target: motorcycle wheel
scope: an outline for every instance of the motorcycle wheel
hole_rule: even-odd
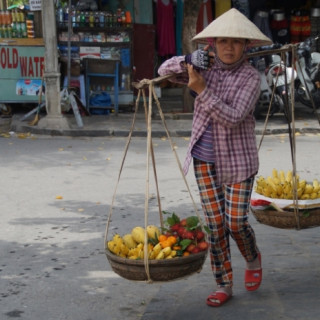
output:
[[[297,81],[295,89],[296,95],[296,100],[297,100],[306,106],[310,108],[313,108],[311,100],[308,97],[306,93],[306,89],[305,88],[300,81]]]

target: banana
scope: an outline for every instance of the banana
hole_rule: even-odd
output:
[[[316,193],[320,191],[320,185],[318,180],[316,179],[313,180],[313,186],[315,194]]]
[[[302,188],[304,191],[304,189],[306,185],[306,180],[300,180],[298,184],[298,188]]]
[[[177,251],[176,250],[172,250],[170,255],[171,257],[175,257],[177,255]]]
[[[272,174],[273,178],[278,178],[278,173],[276,169],[275,168],[272,170]]]
[[[171,251],[171,247],[164,247],[166,248],[162,249],[162,253],[163,252],[165,257],[169,256],[170,255],[172,250]]]
[[[279,185],[276,185],[277,193],[277,195],[281,197],[283,193],[283,186],[281,184],[277,184]]]
[[[279,178],[277,177],[273,177],[272,179],[275,185],[279,185],[281,182]]]
[[[164,259],[165,257],[164,253],[165,252],[161,251],[160,252],[156,257],[155,259],[158,260]]]
[[[289,170],[286,175],[286,180],[287,182],[291,182],[292,180],[292,172],[293,171]]]
[[[273,181],[272,177],[270,176],[268,176],[267,179],[267,184],[271,187],[273,192],[275,193],[277,192],[277,188]]]
[[[297,191],[297,192],[298,199],[301,198],[302,195],[304,191],[304,188],[299,187]]]
[[[304,192],[304,194],[309,194],[313,193],[313,185],[309,184],[306,184]]]
[[[149,254],[149,259],[156,259],[157,255],[159,254],[162,249],[161,245],[159,242],[158,245],[157,243]]]
[[[129,249],[123,242],[120,246],[120,256],[122,257],[126,257],[129,252]]]
[[[279,178],[282,184],[283,183],[285,182],[285,174],[283,170],[280,170],[279,173]]]
[[[314,192],[310,194],[310,199],[316,199],[317,198],[317,194],[318,193]]]
[[[268,197],[270,197],[272,192],[272,191],[271,187],[267,186],[264,190],[264,193],[263,194]]]

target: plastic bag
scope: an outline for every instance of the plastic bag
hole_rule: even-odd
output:
[[[66,88],[65,88],[60,92],[60,96],[61,110],[64,112],[69,112],[69,111],[71,108],[70,102],[68,89]]]
[[[90,98],[90,106],[104,107],[108,107],[111,106],[111,98],[109,94],[105,92],[101,92],[101,93],[93,95]]]

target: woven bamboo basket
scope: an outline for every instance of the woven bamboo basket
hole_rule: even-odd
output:
[[[133,260],[117,256],[106,249],[106,255],[111,267],[112,267],[113,271],[122,277],[129,280],[142,281],[151,280],[155,282],[168,281],[180,279],[201,271],[206,258],[207,252],[205,251],[194,254],[184,257],[176,257],[171,259],[157,260],[149,260],[149,268],[150,280],[148,277],[145,266],[144,260]]]
[[[258,210],[251,207],[251,211],[257,220],[259,222],[266,225],[283,229],[303,229],[320,226],[320,208],[308,209],[300,209],[297,216],[293,210],[275,211],[277,210]]]

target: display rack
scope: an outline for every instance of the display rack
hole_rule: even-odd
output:
[[[71,57],[71,76],[79,76],[83,73],[87,79],[86,84],[91,86],[85,89],[86,93],[98,93],[102,88],[100,87],[105,87],[104,91],[110,94],[114,106],[123,105],[133,105],[133,90],[131,87],[132,76],[133,34],[133,30],[132,26],[93,27],[73,27],[70,36],[70,43],[68,43],[68,30],[66,26],[58,25],[57,29],[59,49],[62,61],[67,61],[67,57],[70,49]],[[118,72],[117,77],[113,76],[114,82],[110,85],[106,84],[100,85],[95,85],[95,82],[88,80],[92,77],[86,77],[86,73],[93,73],[86,70],[86,63],[83,62],[87,59],[96,59],[96,65],[101,65],[101,61],[110,61],[111,66],[114,61],[118,61]],[[88,97],[86,97],[87,104],[86,106],[89,110]],[[66,77],[66,71],[61,74]],[[91,66],[95,63],[91,61]],[[104,74],[110,74],[108,71]],[[106,76],[105,78],[110,78],[110,76]],[[113,70],[111,73],[114,74]]]

